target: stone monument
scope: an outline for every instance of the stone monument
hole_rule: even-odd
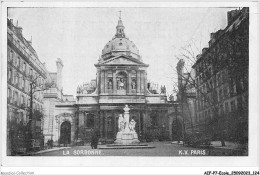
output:
[[[130,144],[135,144],[141,142],[138,140],[138,136],[135,130],[135,125],[136,123],[133,118],[129,123],[129,113],[130,107],[129,109],[128,105],[125,105],[124,111],[124,115],[123,117],[121,113],[119,116],[118,123],[118,127],[119,131],[118,131],[115,143],[117,144],[121,144],[125,145]]]

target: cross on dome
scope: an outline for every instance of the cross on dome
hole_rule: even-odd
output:
[[[118,38],[125,38],[125,33],[124,32],[125,26],[124,28],[123,23],[121,19],[121,9],[119,12],[119,16],[118,25],[116,27],[116,33],[115,37]]]

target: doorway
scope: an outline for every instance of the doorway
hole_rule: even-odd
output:
[[[71,143],[71,123],[68,121],[66,121],[61,124],[60,133],[60,144],[62,144],[66,145]]]

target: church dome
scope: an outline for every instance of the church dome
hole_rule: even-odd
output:
[[[120,16],[116,30],[116,34],[112,40],[107,43],[102,51],[102,57],[101,55],[102,60],[106,60],[112,57],[114,57],[120,55],[126,55],[134,58],[139,60],[141,59],[139,53],[139,51],[135,44],[126,37],[124,31],[125,26],[124,28],[122,21]]]

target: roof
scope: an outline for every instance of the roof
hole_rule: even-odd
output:
[[[126,36],[124,32],[125,27],[123,25],[121,18],[119,18],[118,24],[116,27],[116,33],[112,40],[109,41],[104,47],[102,51],[102,55],[100,59],[102,59],[99,61],[104,61],[111,58],[112,57],[117,56],[123,54],[128,55],[136,59],[141,60],[141,58],[139,54],[139,51],[135,44],[131,41]]]

